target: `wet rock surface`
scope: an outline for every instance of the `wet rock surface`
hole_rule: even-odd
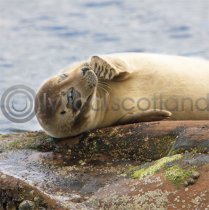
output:
[[[189,122],[167,121],[161,122],[134,124],[108,128],[92,131],[70,139],[53,139],[41,132],[29,132],[7,135],[0,135],[0,210],[9,209],[78,209],[173,209],[209,209],[209,160],[208,147],[209,135],[208,131],[209,122],[205,121]]]

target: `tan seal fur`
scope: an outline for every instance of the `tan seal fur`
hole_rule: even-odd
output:
[[[42,86],[37,94],[36,103],[36,115],[41,125],[48,134],[54,137],[61,137],[74,136],[89,130],[115,125],[138,122],[158,121],[170,118],[172,120],[209,120],[209,114],[208,96],[209,92],[209,61],[198,58],[189,58],[177,56],[139,53],[121,53],[99,56],[93,56],[88,60],[77,63],[63,70],[62,73],[51,78]]]

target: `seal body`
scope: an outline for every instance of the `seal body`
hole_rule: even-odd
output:
[[[50,79],[42,86],[37,94],[37,118],[44,129],[51,135],[55,137],[63,137],[76,135],[88,130],[115,125],[138,122],[144,122],[168,119],[173,120],[209,120],[209,61],[199,58],[191,58],[176,56],[154,54],[136,53],[121,53],[98,56],[93,56],[89,59],[75,64],[70,67],[63,70],[61,74]],[[48,101],[53,101],[57,98],[62,98],[52,112],[52,106],[43,103],[43,95],[45,94]],[[69,92],[73,87],[73,91]]]

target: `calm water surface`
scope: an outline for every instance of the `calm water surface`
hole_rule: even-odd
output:
[[[201,0],[197,1],[193,0],[126,0],[103,0],[99,1],[87,0],[36,0],[32,1],[24,0],[0,0],[0,98],[6,89],[15,84],[24,84],[36,90],[43,82],[47,78],[57,73],[59,69],[77,60],[83,59],[98,53],[108,53],[126,51],[164,53],[191,56],[197,56],[209,58],[209,0]],[[6,119],[0,111],[0,133],[10,133],[16,131],[40,129],[35,118],[29,122],[22,124],[13,123]]]

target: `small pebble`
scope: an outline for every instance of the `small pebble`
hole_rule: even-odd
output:
[[[185,188],[186,193],[189,189],[190,188]]]
[[[34,202],[26,200],[24,201],[21,203],[20,202],[19,209],[20,210],[35,210],[35,206]]]
[[[34,200],[34,202],[38,203],[42,200],[38,197],[35,197]]]
[[[6,178],[6,175],[1,175],[1,178],[4,179]]]
[[[33,195],[34,194],[34,190],[32,190],[31,192],[30,190],[30,195]]]
[[[188,184],[191,185],[195,184],[195,180],[192,178],[191,177],[188,181]]]
[[[198,172],[193,172],[192,175],[193,180],[194,179],[198,179],[200,175],[200,173]]]
[[[185,188],[186,187],[189,185],[188,181],[185,181],[184,184]]]

